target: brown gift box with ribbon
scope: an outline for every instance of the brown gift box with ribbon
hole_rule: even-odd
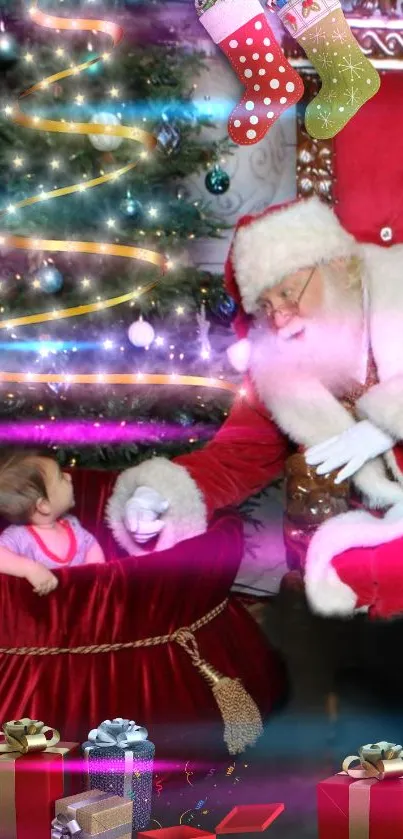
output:
[[[58,836],[71,837],[78,839],[95,836],[105,839],[131,839],[132,831],[133,803],[131,799],[104,792],[100,790],[90,790],[74,796],[64,798],[56,802],[55,807],[56,818],[52,823],[52,839],[58,839]]]
[[[60,742],[60,736],[56,729],[46,726],[41,721],[25,718],[4,723],[0,736],[0,839],[42,839],[49,835],[49,827],[54,810],[55,801],[64,794],[73,792],[83,784],[83,772],[71,771],[68,764],[80,761],[80,744]],[[78,766],[71,766],[72,771]]]
[[[319,839],[398,839],[403,839],[403,755],[402,746],[383,742],[361,746],[358,755],[350,756],[344,759],[342,772],[318,784],[317,793]]]

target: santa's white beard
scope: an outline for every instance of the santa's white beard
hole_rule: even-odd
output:
[[[358,378],[362,351],[363,321],[361,300],[357,298],[357,292],[350,292],[351,301],[345,298],[342,305],[338,305],[329,289],[327,299],[321,311],[315,313],[314,317],[306,318],[296,315],[284,327],[276,330],[268,324],[267,319],[262,320],[250,333],[252,348],[252,369],[256,368],[269,379],[273,379],[283,384],[288,379],[302,378],[317,379],[335,395],[341,394]]]

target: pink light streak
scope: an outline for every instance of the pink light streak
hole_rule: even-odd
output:
[[[176,762],[170,761],[151,761],[133,760],[133,773],[172,773],[183,774],[184,768]],[[54,772],[60,772],[60,763],[54,760],[54,753],[49,753],[49,761],[45,760],[45,753],[41,753],[43,758],[35,759],[31,754],[29,761],[24,761],[24,771],[33,772],[43,771],[45,766],[47,771]],[[116,767],[116,758],[112,759],[101,759],[97,758],[91,761],[91,772],[96,773],[121,774],[122,770]],[[67,758],[63,762],[64,771],[71,773],[84,773],[88,772],[89,762],[86,757],[71,759]],[[208,771],[209,764],[203,763],[194,764],[194,768],[200,771]]]
[[[0,423],[0,443],[14,444],[45,445],[72,445],[87,446],[108,444],[141,443],[183,440],[189,439],[189,436],[205,439],[213,435],[215,427],[200,424],[184,427],[173,424],[130,423],[111,421],[102,421],[75,420],[71,421],[52,421],[48,422],[34,421],[29,421],[18,423]]]

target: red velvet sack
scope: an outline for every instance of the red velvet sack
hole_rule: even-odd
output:
[[[26,581],[6,576],[0,577],[0,721],[26,716],[49,720],[70,740],[86,740],[89,731],[102,720],[119,716],[135,720],[148,728],[156,748],[157,759],[184,754],[189,758],[224,751],[222,720],[211,690],[184,650],[175,642],[104,652],[84,652],[88,646],[130,643],[168,634],[181,627],[190,626],[222,604],[228,596],[242,556],[243,530],[239,515],[230,512],[219,516],[205,535],[182,543],[170,550],[145,557],[113,561],[104,566],[88,566],[58,570],[59,588],[48,597],[38,598]],[[264,714],[269,712],[284,690],[283,668],[255,622],[239,603],[231,602],[195,633],[201,656],[228,677],[239,677]],[[115,477],[105,473],[76,472],[74,479],[78,499],[77,512],[83,525],[93,531],[104,545],[103,509]],[[32,648],[65,649],[61,654],[31,655]],[[69,649],[83,647],[82,652],[68,653]]]

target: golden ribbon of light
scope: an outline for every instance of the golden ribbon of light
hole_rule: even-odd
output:
[[[118,374],[52,374],[0,372],[0,382],[7,383],[44,383],[81,384],[156,385],[174,386],[179,385],[197,387],[209,387],[234,393],[239,392],[239,387],[234,383],[217,378],[213,378],[172,374]]]
[[[166,266],[166,258],[157,252],[143,248],[96,242],[42,239],[4,234],[0,238],[0,245],[13,248],[54,252],[69,252],[98,254],[123,257],[145,261],[164,270]],[[17,103],[12,110],[11,118],[17,124],[34,129],[62,133],[89,135],[96,134],[121,137],[139,142],[148,149],[154,148],[157,140],[149,133],[135,126],[106,126],[102,124],[76,123],[68,123],[34,117],[25,114]],[[114,49],[123,38],[123,28],[113,22],[93,19],[72,19],[47,15],[34,6],[30,10],[30,14],[35,23],[53,30],[94,31],[109,35],[112,39]],[[76,184],[33,196],[15,204],[13,209],[17,209],[47,200],[78,192],[82,192],[113,180],[125,174],[137,165],[136,161],[112,172],[86,182]],[[48,77],[19,95],[20,100],[60,80],[75,75],[102,60],[102,56],[97,56],[75,67],[65,70]],[[60,311],[57,315],[58,319],[84,314],[120,304],[135,296],[135,292],[84,307],[80,306]],[[12,320],[0,321],[0,329],[9,326],[43,322],[54,319],[53,313],[46,312]],[[8,211],[2,210],[0,216]]]
[[[116,306],[121,304],[138,298],[152,289],[157,284],[154,282],[140,290],[133,291],[116,297],[90,304],[85,304],[78,306],[65,309],[46,312],[28,316],[23,316],[11,319],[4,320],[0,320],[0,329],[8,328],[9,329],[24,325],[36,323],[40,323],[84,315]]]

